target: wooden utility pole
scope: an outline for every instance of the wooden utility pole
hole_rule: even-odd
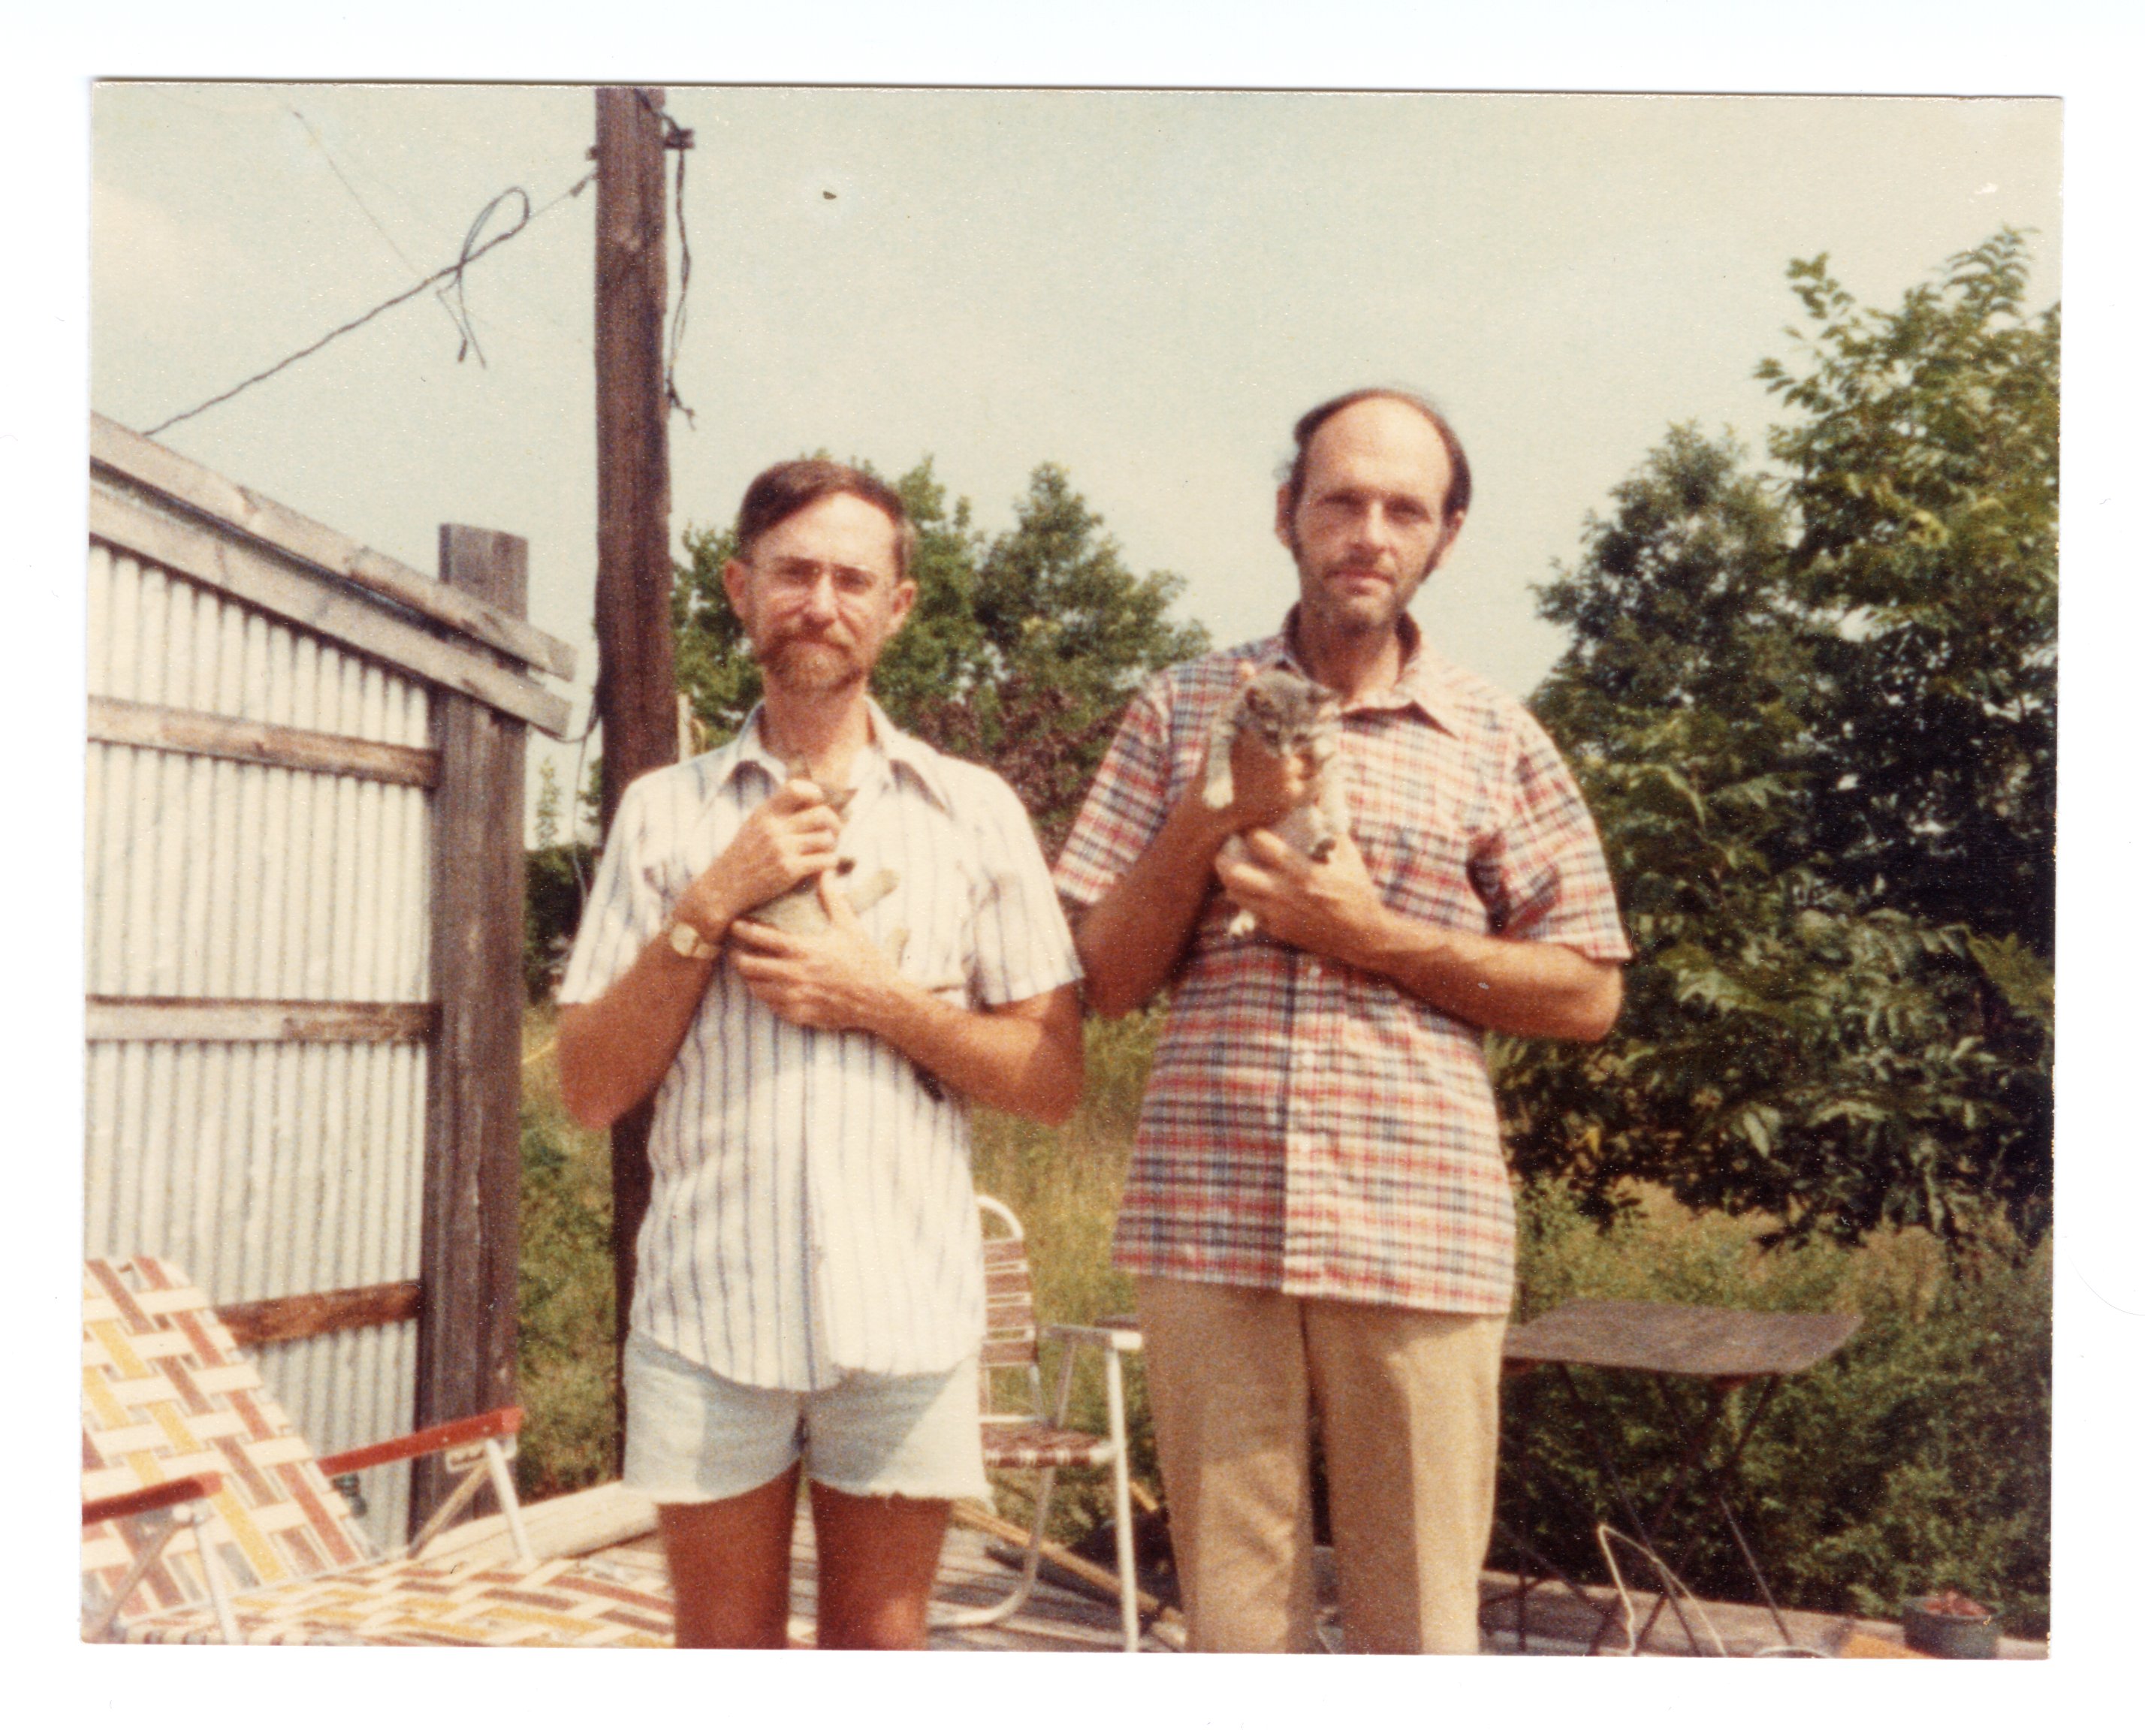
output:
[[[621,794],[635,777],[676,759],[675,674],[670,620],[669,492],[662,335],[667,301],[662,90],[609,87],[596,91],[595,377],[597,405],[599,555],[595,614],[598,659],[596,709],[602,733],[600,827],[606,838]],[[611,1141],[617,1340],[622,1347],[633,1294],[635,1241],[650,1193],[647,1143],[651,1106],[644,1104],[613,1125]]]

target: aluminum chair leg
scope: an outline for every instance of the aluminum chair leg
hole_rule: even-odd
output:
[[[209,1502],[199,1501],[193,1503],[190,1516],[212,1603],[224,1643],[235,1645],[241,1643],[241,1634],[221,1563],[211,1547],[207,1527],[213,1515]]]
[[[510,1537],[515,1549],[518,1564],[533,1564],[536,1559],[525,1530],[513,1480],[505,1453],[497,1437],[485,1439],[483,1445],[487,1469]]]
[[[1024,1549],[1021,1577],[1014,1589],[996,1604],[982,1609],[948,1611],[932,1619],[931,1626],[945,1629],[988,1626],[1006,1619],[1017,1614],[1030,1598],[1039,1576],[1041,1549],[1057,1473],[1053,1468],[1041,1470],[1028,1541]]]
[[[101,1609],[87,1617],[81,1632],[83,1640],[94,1643],[108,1638],[117,1624],[121,1609],[148,1573],[156,1566],[182,1521],[178,1513],[168,1510],[153,1515],[145,1522],[134,1564]],[[211,1546],[207,1530],[214,1513],[210,1503],[203,1500],[187,1502],[183,1522],[192,1525],[197,1552],[222,1641],[233,1645],[241,1643],[241,1636],[221,1567]]]
[[[1128,1446],[1120,1355],[1113,1348],[1106,1355],[1106,1389],[1108,1425],[1113,1452],[1112,1465],[1117,1552],[1124,1649],[1136,1653],[1139,1648],[1138,1593],[1129,1486]]]

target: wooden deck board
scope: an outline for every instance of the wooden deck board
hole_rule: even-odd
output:
[[[610,1484],[525,1509],[532,1543],[541,1554],[599,1554],[659,1571],[664,1560],[652,1527],[653,1508]],[[1041,1582],[1018,1617],[993,1627],[932,1630],[931,1649],[945,1651],[1111,1652],[1120,1648],[1116,1606]],[[993,1604],[1013,1589],[1016,1574],[991,1555],[982,1535],[955,1526],[948,1534],[933,1601],[942,1608]],[[1895,1623],[1792,1610],[1784,1616],[1796,1644],[1829,1656],[1898,1655],[1901,1632]],[[1596,1624],[1567,1590],[1541,1584],[1530,1594],[1526,1622],[1529,1651],[1582,1651]],[[1733,1655],[1749,1656],[1782,1643],[1767,1610],[1749,1606],[1705,1602],[1700,1607]],[[817,1564],[809,1510],[801,1507],[793,1547],[792,1644],[809,1647],[814,1637]],[[440,1539],[426,1558],[505,1559],[510,1551],[501,1520],[474,1520]],[[1487,1572],[1483,1579],[1487,1650],[1508,1654],[1517,1649],[1513,1604],[1511,1576]],[[1692,1652],[1673,1615],[1665,1611],[1645,1649],[1651,1655],[1690,1656]],[[2009,1659],[2046,1658],[2046,1644],[2006,1639],[1998,1655]],[[1182,1636],[1172,1628],[1143,1637],[1142,1651],[1177,1650]],[[1331,1634],[1331,1569],[1321,1574],[1326,1631]],[[1598,1609],[1613,1607],[1613,1590],[1595,1586],[1588,1594]]]

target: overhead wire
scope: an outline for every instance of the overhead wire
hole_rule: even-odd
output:
[[[411,286],[228,389],[144,430],[150,437],[227,401],[430,288],[452,280],[458,285],[468,266],[520,234],[534,221],[566,201],[577,197],[596,177],[593,169],[574,185],[540,207],[531,208],[526,192],[518,187],[508,189],[489,203],[473,223],[457,259]],[[500,204],[515,196],[523,200],[523,214],[516,223],[479,246],[474,244],[486,221]]]
[[[416,274],[421,268],[406,254],[338,162],[311,120],[293,104],[285,104],[286,109],[303,127],[331,173],[349,195],[366,219],[406,269]],[[459,312],[447,300],[445,288],[435,291],[465,347],[475,339],[464,311]]]

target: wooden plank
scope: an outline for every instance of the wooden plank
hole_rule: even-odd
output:
[[[416,1419],[420,1427],[513,1402],[520,1166],[520,1111],[524,879],[523,827],[525,731],[517,719],[460,694],[442,695],[430,713],[441,777],[432,802],[430,886],[432,988],[441,1017],[428,1069],[421,1269],[429,1303],[419,1328]],[[527,545],[517,536],[459,526],[441,527],[440,569],[447,579],[504,611],[518,612],[525,602]],[[435,1507],[452,1483],[437,1461],[415,1467],[411,1506],[413,1529]]]
[[[613,1481],[522,1506],[522,1517],[531,1548],[541,1558],[585,1555],[654,1533],[658,1521],[654,1503]],[[464,1522],[444,1532],[423,1554],[426,1562],[445,1565],[489,1565],[514,1560],[516,1552],[503,1515],[495,1515]]]
[[[416,676],[564,738],[570,716],[570,703],[462,644],[440,637],[383,611],[365,599],[279,556],[152,508],[108,486],[92,487],[89,513],[91,535]]]
[[[534,627],[239,485],[102,415],[92,413],[91,455],[92,463],[171,500],[507,654],[521,662],[568,680],[575,671],[574,648]]]
[[[421,1318],[422,1286],[416,1281],[405,1281],[219,1306],[215,1311],[240,1346],[286,1342],[347,1331],[402,1323]]]
[[[438,1008],[429,1002],[328,1002],[146,997],[91,996],[86,1000],[85,1026],[88,1042],[422,1042],[438,1028]]]
[[[1116,1599],[1121,1594],[1121,1583],[1117,1575],[1081,1558],[1047,1538],[1039,1544],[1041,1558]],[[951,1516],[953,1525],[979,1531],[1025,1549],[1029,1541],[1028,1530],[1001,1519],[970,1500],[954,1501]],[[1149,1592],[1136,1590],[1137,1606],[1142,1617],[1182,1619],[1177,1612],[1164,1605]]]
[[[311,773],[355,776],[386,783],[428,788],[437,783],[438,758],[433,752],[351,737],[92,695],[87,701],[87,737],[96,743],[161,749]]]

